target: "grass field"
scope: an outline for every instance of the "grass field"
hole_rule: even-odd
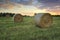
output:
[[[13,22],[13,18],[12,17],[8,18],[4,17],[0,17],[0,40],[60,40],[60,17],[53,17],[53,23],[51,27],[49,28],[40,28],[36,26],[35,26],[33,17],[24,17],[24,18],[23,22],[19,23],[15,23]]]

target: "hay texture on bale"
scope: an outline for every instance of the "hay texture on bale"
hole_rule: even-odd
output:
[[[35,17],[35,24],[40,27],[43,28],[50,27],[53,21],[51,14],[47,13],[38,13],[40,14],[36,14]]]
[[[17,14],[15,15],[14,16],[14,22],[22,22],[23,20],[23,16],[21,14]]]

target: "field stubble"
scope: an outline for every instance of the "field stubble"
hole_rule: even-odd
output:
[[[12,17],[8,18],[3,17],[5,18],[1,17],[0,17],[0,40],[59,40],[60,38],[60,18],[59,20],[60,17],[53,17],[53,23],[51,27],[49,28],[44,28],[46,29],[39,28],[35,25],[34,20],[34,18],[32,17],[24,17],[24,18],[23,22],[19,23],[14,23],[12,19],[11,21]]]

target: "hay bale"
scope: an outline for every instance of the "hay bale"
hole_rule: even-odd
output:
[[[11,16],[8,14],[6,14],[6,17],[9,18]]]
[[[21,14],[17,14],[15,15],[14,16],[14,22],[22,22],[23,20],[23,16]]]
[[[53,21],[52,16],[48,13],[40,13],[36,15],[35,16],[35,21],[36,25],[37,25],[42,28],[50,27]]]

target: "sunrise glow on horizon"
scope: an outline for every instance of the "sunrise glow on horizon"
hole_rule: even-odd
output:
[[[6,1],[2,0],[0,2],[0,12],[4,12],[7,13],[5,12],[12,13],[19,13],[23,15],[28,15],[33,16],[35,12],[36,13],[50,13],[52,15],[60,15],[60,4],[59,6],[60,2],[60,1],[57,1],[57,3],[55,3],[56,1],[51,2],[53,1],[51,0],[52,1],[48,0],[49,1],[40,0],[42,1],[38,0],[32,0],[34,1],[30,0],[21,0],[23,1],[19,0],[4,0]],[[42,2],[43,1],[45,2]],[[46,4],[46,2],[47,2],[47,3]]]

